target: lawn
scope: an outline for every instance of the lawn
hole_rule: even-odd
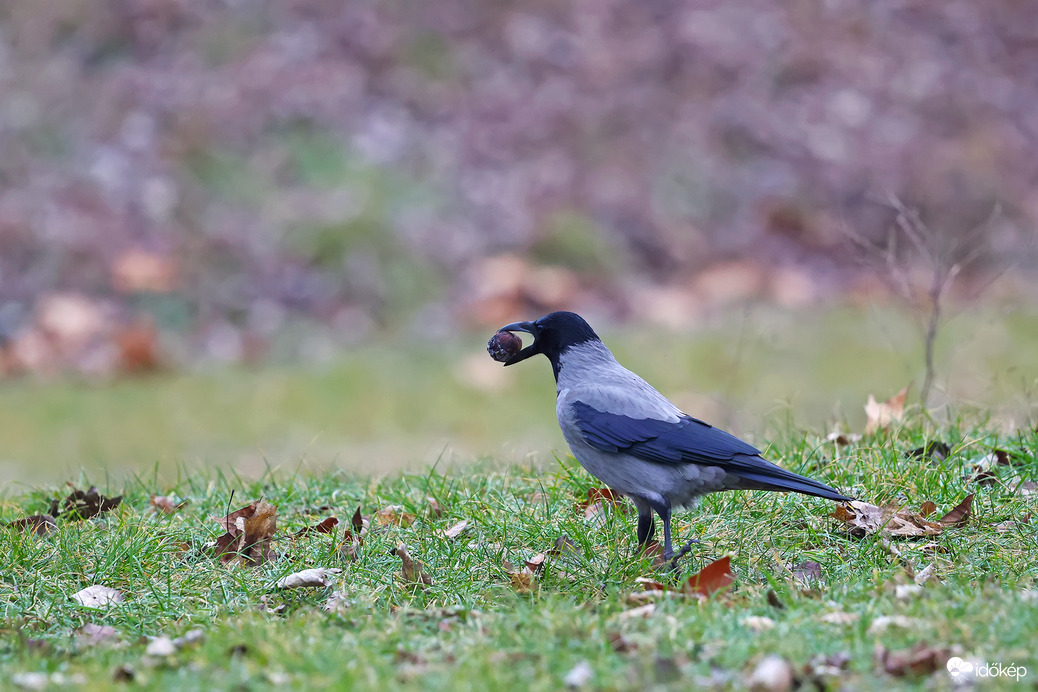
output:
[[[59,513],[54,532],[42,537],[14,527],[0,529],[2,628],[0,686],[179,689],[561,689],[569,682],[592,689],[743,689],[766,655],[781,656],[807,689],[943,689],[952,687],[946,658],[1028,668],[1023,678],[977,679],[978,686],[1032,688],[1038,669],[1032,638],[1038,615],[1038,540],[1030,519],[1038,503],[1035,433],[1004,434],[975,423],[938,426],[916,416],[902,426],[842,446],[789,426],[766,451],[771,459],[877,505],[896,503],[917,512],[926,500],[935,504],[933,520],[974,494],[972,513],[966,522],[917,539],[852,534],[831,514],[835,503],[803,496],[745,492],[710,496],[699,509],[676,514],[675,538],[700,540],[672,576],[633,551],[636,516],[619,505],[588,512],[579,507],[594,482],[569,458],[532,467],[500,462],[372,476],[346,471],[310,472],[270,471],[250,480],[218,468],[142,473],[117,482],[99,482],[101,494],[123,496],[119,506],[86,520]],[[278,508],[271,558],[257,566],[215,559],[212,544],[226,529],[213,520],[263,497]],[[43,511],[72,489],[57,483],[5,495],[0,518],[8,522]],[[674,592],[692,573],[728,555],[734,582],[706,599]],[[298,570],[319,567],[341,569],[329,587],[277,589],[278,580]],[[75,602],[73,593],[98,584],[122,593],[123,602],[91,609]],[[424,567],[428,585],[405,573],[395,548],[402,544]],[[368,522],[360,546],[343,539],[358,506]],[[340,520],[333,533],[294,534],[331,516]],[[933,440],[948,444],[947,454],[912,453]],[[171,513],[155,509],[151,495],[169,497]],[[646,593],[642,576],[672,589]],[[455,537],[443,533],[463,520],[468,526]],[[983,460],[999,449],[1006,464]],[[73,479],[84,490],[94,478]],[[338,606],[324,609],[335,592]],[[976,463],[990,469],[977,478]]]

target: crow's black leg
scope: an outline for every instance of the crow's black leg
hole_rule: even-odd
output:
[[[639,550],[644,550],[655,535],[655,524],[651,507],[646,507],[645,509],[639,508],[638,525],[637,533]]]
[[[671,506],[669,500],[663,499],[662,501],[653,503],[653,507],[662,519],[664,528],[664,560],[670,560],[673,553],[672,549],[671,530]]]

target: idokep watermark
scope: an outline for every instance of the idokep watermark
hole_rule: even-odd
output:
[[[995,678],[1012,678],[1018,681],[1027,676],[1027,667],[1012,664],[977,662],[963,659],[959,657],[952,657],[947,662],[946,666],[954,682],[968,682],[982,679]]]

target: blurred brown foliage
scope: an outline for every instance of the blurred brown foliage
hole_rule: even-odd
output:
[[[1019,256],[1038,215],[1038,27],[1033,6],[1022,0],[922,2],[912,0],[679,3],[672,0],[587,0],[486,3],[462,0],[409,3],[380,0],[217,3],[206,0],[5,2],[0,11],[0,333],[9,337],[33,317],[40,296],[69,290],[127,305],[146,293],[175,297],[183,324],[208,334],[229,325],[263,334],[300,312],[354,334],[413,313],[492,324],[543,308],[590,303],[617,314],[651,309],[659,321],[681,325],[709,301],[764,297],[798,305],[853,283],[860,264],[843,237],[845,228],[880,244],[894,216],[884,194],[895,193],[944,235],[963,236],[1001,205],[1001,212],[983,235],[982,269]]]

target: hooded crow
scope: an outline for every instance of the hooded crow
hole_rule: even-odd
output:
[[[654,511],[662,518],[664,533],[664,559],[672,558],[671,509],[694,504],[703,494],[732,489],[792,491],[838,501],[852,500],[829,486],[781,468],[761,457],[759,449],[682,411],[639,376],[621,366],[586,321],[574,312],[555,312],[530,322],[515,322],[498,331],[531,333],[535,341],[508,358],[503,365],[510,366],[537,354],[544,354],[551,363],[557,384],[557,416],[562,432],[576,459],[593,476],[634,502],[639,516],[637,535],[640,549],[645,547],[655,534]]]

